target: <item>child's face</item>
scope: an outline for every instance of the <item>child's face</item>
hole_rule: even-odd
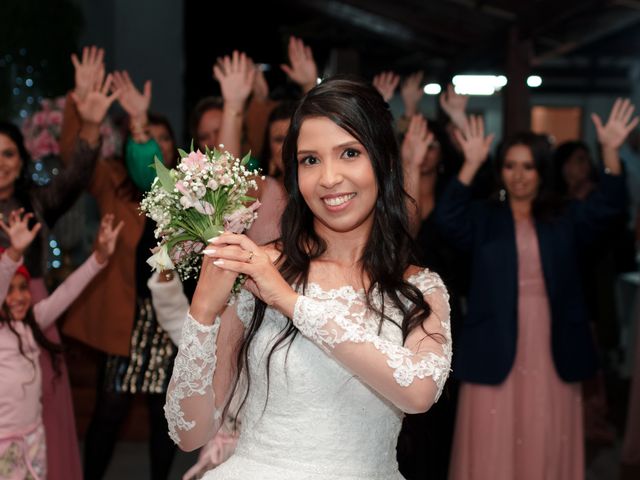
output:
[[[27,279],[23,276],[18,274],[14,276],[10,284],[8,293],[5,301],[14,320],[23,322],[31,305],[31,300],[32,298]]]

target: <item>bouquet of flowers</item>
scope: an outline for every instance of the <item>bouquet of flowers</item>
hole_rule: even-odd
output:
[[[205,153],[193,151],[193,143],[189,154],[178,148],[181,159],[176,168],[168,170],[157,157],[154,161],[157,176],[150,190],[141,201],[141,210],[156,223],[155,236],[159,242],[148,262],[154,270],[176,269],[184,280],[199,270],[201,252],[211,239],[224,231],[240,233],[249,228],[257,216],[256,210],[261,206],[257,200],[246,195],[251,188],[257,188],[256,181],[251,178],[255,173],[245,167],[250,158],[249,154],[241,160],[226,151],[206,149]]]
[[[65,97],[59,97],[54,99],[43,99],[40,104],[40,109],[25,119],[21,129],[25,140],[25,146],[35,162],[51,155],[57,156],[60,152],[59,146],[65,101]],[[102,139],[101,154],[102,158],[110,158],[119,153],[122,147],[122,138],[112,124],[108,116],[100,127],[100,131]]]

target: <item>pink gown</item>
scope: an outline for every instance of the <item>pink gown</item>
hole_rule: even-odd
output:
[[[518,333],[516,357],[510,375],[498,386],[461,383],[450,471],[450,480],[584,480],[584,459],[581,387],[579,383],[566,383],[560,379],[554,366],[551,349],[551,325],[550,308],[544,282],[536,231],[532,220],[516,221],[516,237],[518,257]]]

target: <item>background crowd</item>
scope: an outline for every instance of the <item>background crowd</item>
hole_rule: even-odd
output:
[[[640,356],[640,338],[624,351],[620,319],[629,312],[640,324],[640,295],[620,297],[619,279],[638,271],[637,257],[640,244],[640,207],[629,176],[638,170],[639,155],[621,155],[630,136],[638,134],[638,118],[629,99],[616,99],[607,117],[592,116],[598,151],[578,138],[558,144],[549,135],[524,131],[497,139],[480,116],[468,112],[468,98],[449,85],[440,95],[438,118],[425,118],[419,109],[424,93],[423,73],[382,72],[370,80],[386,101],[403,107],[394,109],[407,191],[415,201],[409,207],[418,263],[440,273],[451,295],[454,364],[446,392],[428,413],[406,416],[396,451],[401,472],[409,479],[470,478],[583,478],[592,446],[622,444],[620,462],[629,479],[640,472]],[[176,449],[169,438],[162,408],[176,352],[178,326],[162,323],[163,312],[185,306],[182,295],[166,296],[169,283],[189,297],[194,285],[180,283],[171,271],[152,274],[146,261],[156,243],[153,222],[139,214],[139,202],[156,177],[149,165],[156,156],[171,168],[177,162],[177,147],[186,147],[192,137],[195,149],[221,145],[238,157],[251,151],[251,166],[264,174],[255,193],[262,203],[258,219],[247,234],[259,244],[279,236],[279,218],[286,202],[282,147],[297,100],[321,80],[312,49],[300,38],[290,37],[282,67],[287,85],[268,85],[263,69],[245,53],[232,49],[213,64],[209,75],[218,82],[221,95],[201,98],[190,113],[188,134],[181,139],[166,115],[152,110],[155,78],[133,81],[127,70],[107,71],[104,60],[110,53],[93,45],[69,54],[75,77],[62,106],[53,150],[60,155],[59,172],[44,184],[37,183],[31,160],[38,145],[20,122],[0,121],[0,246],[0,293],[4,293],[0,337],[0,478],[103,479],[133,404],[143,397],[147,412],[150,477],[168,479]],[[82,265],[66,280],[48,272],[49,230],[71,210],[91,236],[92,250],[79,248],[70,264]],[[95,393],[90,422],[78,438],[69,368],[74,349],[96,364]],[[235,432],[231,428],[212,440],[187,478],[225,459],[232,452]],[[621,354],[634,360],[629,390],[618,388]],[[30,384],[22,405],[10,385]],[[124,139],[105,152],[114,135]]]

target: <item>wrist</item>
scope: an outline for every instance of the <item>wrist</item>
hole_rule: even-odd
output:
[[[300,85],[300,86],[302,90],[305,94],[309,91],[316,86],[316,80],[314,80],[309,82],[301,84]]]
[[[619,157],[618,149],[606,146],[602,146],[602,154],[603,162],[605,169],[605,173],[613,175],[618,175],[622,173],[622,169]]]
[[[10,246],[6,251],[6,253],[13,262],[20,262],[22,258],[24,251],[16,248],[12,246]]]
[[[284,315],[289,318],[293,318],[296,303],[300,295],[289,287],[288,291],[284,292],[276,300],[272,305]]]
[[[79,137],[86,141],[92,148],[96,148],[100,141],[100,123],[86,122],[83,121],[79,133]]]
[[[97,263],[101,266],[105,265],[108,261],[109,257],[110,256],[103,252],[99,249],[94,250],[94,257]]]
[[[469,186],[472,182],[476,174],[480,167],[480,166],[467,161],[465,161],[459,172],[458,176],[458,180],[465,185]]]
[[[240,101],[238,100],[229,101],[225,100],[223,107],[223,113],[235,117],[241,117],[244,112],[245,100]]]

